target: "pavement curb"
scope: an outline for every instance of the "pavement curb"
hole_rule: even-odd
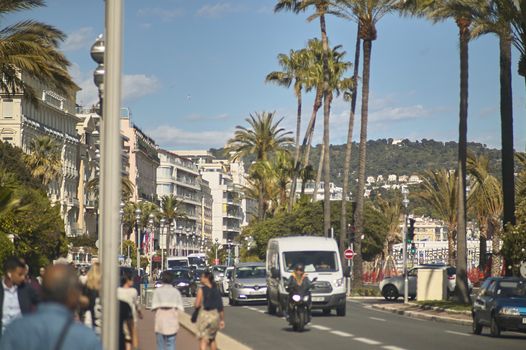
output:
[[[449,309],[427,305],[418,305],[420,304],[410,302],[409,304],[420,308],[424,310],[430,310],[444,312],[455,314],[458,314],[471,316],[471,312],[469,311],[462,311]]]
[[[251,350],[253,349],[243,344],[229,336],[219,331],[216,338],[219,349],[224,350]],[[191,322],[191,316],[184,312],[179,312],[179,320],[180,326],[184,328],[188,331],[195,336],[197,332],[196,325]]]
[[[473,321],[469,320],[461,320],[456,318],[444,316],[431,315],[424,313],[415,311],[403,310],[388,307],[380,305],[371,305],[372,308],[380,310],[387,311],[397,314],[406,316],[411,318],[427,320],[439,322],[450,323],[467,326],[471,326]]]

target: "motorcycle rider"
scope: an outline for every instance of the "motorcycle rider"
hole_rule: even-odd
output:
[[[300,263],[295,266],[294,271],[291,275],[288,281],[287,286],[287,290],[289,293],[287,308],[287,320],[289,316],[288,310],[290,310],[290,306],[293,294],[298,294],[303,295],[307,292],[312,288],[312,284],[306,273],[305,273],[303,264]],[[310,322],[310,302],[308,306],[309,308],[308,313]]]

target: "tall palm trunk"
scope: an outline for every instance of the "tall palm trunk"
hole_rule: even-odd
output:
[[[457,248],[456,283],[459,294],[459,299],[466,304],[470,302],[470,297],[467,282],[467,252],[466,217],[466,169],[467,147],[467,129],[468,107],[468,47],[470,36],[469,28],[471,21],[467,18],[458,18],[456,21],[459,29],[460,49],[460,102],[459,121],[458,178],[459,184],[458,188],[457,221]]]
[[[358,78],[359,70],[360,48],[360,30],[358,25],[355,49],[354,69],[353,76],[353,85],[351,89],[351,104],[348,128],[348,134],[344,161],[342,199],[340,225],[340,235],[339,240],[342,267],[346,263],[343,252],[346,248],[347,224],[347,196],[349,192],[350,170],[352,151],[352,138],[354,127],[355,111],[356,107]]]
[[[511,34],[508,30],[499,36],[500,60],[500,102],[501,124],[501,140],[502,148],[501,152],[502,162],[503,214],[503,225],[510,223],[515,224],[515,196],[514,173],[514,158],[513,135],[513,109],[512,86],[511,59],[511,49],[512,43]]]
[[[263,182],[263,180],[260,180],[261,182],[259,186],[258,203],[258,217],[260,220],[264,220],[265,216],[265,210],[266,212],[265,204],[265,200],[264,196],[265,190]]]
[[[361,119],[360,132],[359,161],[358,180],[358,186],[356,194],[356,208],[354,221],[355,223],[355,249],[356,255],[353,259],[353,288],[358,288],[362,286],[363,262],[361,251],[361,237],[364,233],[364,222],[363,218],[364,210],[365,171],[366,163],[366,152],[367,134],[368,114],[369,92],[370,66],[372,46],[372,39],[366,36],[361,33],[360,35],[363,40],[363,66],[362,81],[363,79],[362,90]]]
[[[297,114],[296,137],[296,141],[295,139],[296,144],[294,162],[294,168],[292,180],[291,184],[290,195],[288,206],[288,210],[290,213],[295,202],[296,197],[295,192],[296,194],[297,181],[301,167],[299,167],[300,147],[301,120],[302,114],[302,93],[300,88],[297,95]]]
[[[328,61],[329,49],[326,28],[325,16],[322,14],[320,17],[320,27],[322,39],[322,46],[323,50],[322,55],[323,72],[324,120],[323,140],[324,148],[324,160],[323,164],[324,178],[324,233],[325,237],[328,237],[331,224],[330,192],[329,184],[330,180],[330,112],[332,93],[329,86],[330,76]]]
[[[322,144],[321,148],[319,165],[317,171],[317,175],[315,180],[313,196],[312,195],[312,200],[313,202],[317,201],[317,195],[318,191],[321,181],[322,174],[324,161],[325,154],[324,149],[325,151],[325,144]]]
[[[479,270],[484,271],[486,267],[487,261],[486,250],[487,252],[487,245],[488,229],[487,218],[481,218],[479,221],[479,228],[480,232],[479,237]]]
[[[447,238],[448,242],[448,264],[452,266],[456,265],[455,259],[456,261],[455,243],[456,235],[457,235],[456,231],[456,227],[450,225],[448,228]]]
[[[321,88],[317,88],[310,123],[309,121],[309,126],[306,132],[306,146],[304,156],[304,161],[303,165],[305,166],[309,164],[312,141],[316,122],[317,114],[322,104],[323,92]],[[312,126],[311,124],[312,121]]]
[[[499,255],[498,253],[500,249],[500,238],[498,224],[497,225],[498,220],[492,220],[490,219],[488,224],[489,228],[488,233],[490,233],[492,238],[491,273],[492,276],[501,276],[501,267]]]

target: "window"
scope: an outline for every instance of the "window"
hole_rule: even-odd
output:
[[[296,251],[292,252],[283,252],[284,263],[286,267],[285,270],[291,273],[297,264],[301,264],[305,266],[305,272],[334,272],[339,270],[335,252],[329,251]]]
[[[14,116],[14,103],[12,99],[3,99],[2,102],[2,114],[3,118],[8,119],[12,119]]]

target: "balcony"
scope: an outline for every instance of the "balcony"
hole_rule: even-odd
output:
[[[239,233],[240,232],[240,228],[239,226],[223,225],[223,231],[226,232],[235,232]]]

